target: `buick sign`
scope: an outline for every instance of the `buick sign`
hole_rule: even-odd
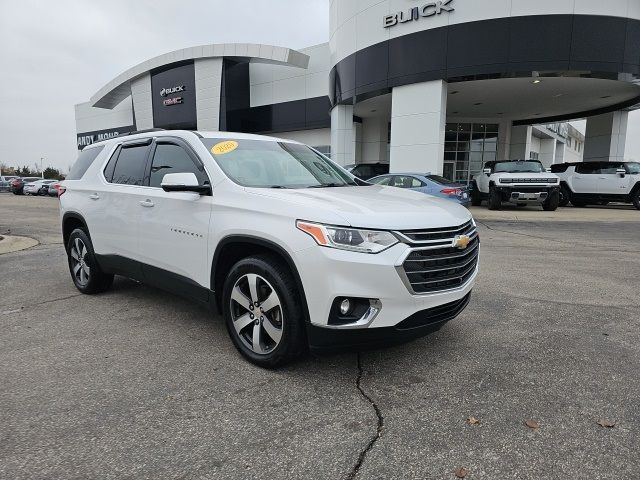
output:
[[[185,90],[185,86],[183,85],[179,85],[181,86],[177,86],[169,88],[164,88],[160,91],[160,95],[163,97],[179,92],[183,92]]]
[[[384,28],[392,27],[400,23],[406,23],[412,21],[417,20],[421,17],[432,17],[443,13],[444,12],[451,12],[455,10],[450,4],[455,0],[440,0],[440,1],[429,3],[421,7],[414,7],[408,10],[399,12],[395,14],[387,15],[383,17],[383,24]]]

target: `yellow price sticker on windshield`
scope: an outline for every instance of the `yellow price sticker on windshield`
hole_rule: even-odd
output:
[[[233,151],[239,146],[238,142],[231,140],[218,143],[211,148],[211,152],[216,155],[222,155]]]

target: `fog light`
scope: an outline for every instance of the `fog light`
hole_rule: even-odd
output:
[[[340,307],[340,311],[341,315],[345,316],[345,315],[349,314],[352,308],[351,302],[349,299],[345,299],[341,302]]]

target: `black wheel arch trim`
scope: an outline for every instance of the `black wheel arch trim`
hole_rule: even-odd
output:
[[[64,227],[66,223],[69,219],[73,219],[77,220],[81,222],[85,228],[85,232],[90,240],[91,237],[87,223],[83,216],[79,213],[74,211],[68,211],[63,214],[61,225],[61,229],[64,236]],[[66,241],[64,241],[64,245],[65,251],[67,248]]]
[[[301,297],[304,317],[306,326],[310,326],[310,319],[305,290],[296,265],[291,256],[282,246],[272,241],[264,239],[260,237],[249,235],[234,234],[225,237],[219,241],[213,256],[211,268],[211,282],[210,289],[213,293],[214,298],[217,300],[219,292],[215,291],[215,277],[217,268],[223,248],[230,244],[237,243],[248,243],[268,249],[281,256],[286,262],[293,276]],[[216,301],[218,310],[221,310],[221,302]]]

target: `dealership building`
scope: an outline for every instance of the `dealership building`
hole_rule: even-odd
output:
[[[160,55],[128,69],[97,91],[88,102],[76,105],[77,148],[121,133],[152,128],[235,131],[273,135],[310,144],[343,165],[364,162],[389,162],[391,171],[436,173],[465,182],[489,160],[537,158],[546,165],[566,161],[623,160],[629,111],[640,107],[640,0],[330,0],[330,42],[298,50],[277,46],[238,43],[196,46]],[[585,118],[587,123],[584,136],[566,121]]]

